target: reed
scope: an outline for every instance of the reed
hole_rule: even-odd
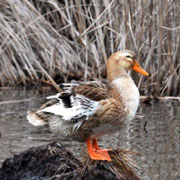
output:
[[[148,95],[171,95],[176,96],[180,94],[179,88],[180,84],[180,63],[179,59],[180,45],[180,29],[179,12],[180,14],[179,0],[164,0],[160,1],[156,0],[149,1],[139,0],[134,1],[110,0],[100,1],[94,0],[90,1],[86,0],[50,0],[46,1],[36,0],[0,0],[0,60],[0,86],[22,84],[26,85],[30,83],[36,84],[40,82],[49,82],[58,89],[55,80],[66,81],[73,79],[88,79],[106,77],[105,67],[108,56],[114,52],[125,48],[133,50],[137,53],[138,59],[142,65],[151,75],[147,78],[141,77],[140,80],[137,74],[133,76],[143,94]]]

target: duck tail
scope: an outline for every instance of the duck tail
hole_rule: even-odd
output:
[[[34,112],[28,111],[27,114],[27,118],[28,122],[35,126],[43,126],[49,123],[44,119],[37,115],[36,112]]]

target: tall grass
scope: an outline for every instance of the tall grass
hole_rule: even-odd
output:
[[[150,77],[147,78],[141,77],[139,81],[138,75],[133,73],[133,76],[139,87],[144,94],[163,95],[179,95],[180,78],[180,63],[179,59],[180,45],[180,22],[179,18],[180,11],[179,0],[154,0],[150,1],[140,0],[127,1],[117,0],[94,0],[90,1],[86,0],[50,0],[46,1],[38,0],[0,0],[0,7],[0,86],[8,85],[33,83],[48,80],[57,88],[56,84],[54,80],[67,81],[70,79],[87,79],[105,77],[105,67],[107,58],[114,52],[123,49],[130,49],[135,51],[140,64],[150,73]]]

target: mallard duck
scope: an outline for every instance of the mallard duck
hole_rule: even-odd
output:
[[[105,134],[115,132],[120,130],[122,125],[125,121],[129,121],[133,119],[136,113],[138,107],[140,95],[138,89],[128,72],[129,70],[133,70],[142,74],[143,75],[148,76],[147,72],[141,68],[136,59],[135,53],[129,50],[123,50],[115,53],[110,56],[107,62],[107,80],[100,81],[74,82],[61,84],[61,87],[64,91],[55,95],[48,97],[49,101],[38,109],[36,111],[28,112],[27,118],[30,123],[36,126],[42,126],[48,124],[51,131],[57,133],[62,136],[70,137],[79,141],[86,141],[89,155],[92,160],[104,160],[111,161],[108,150],[99,148],[97,138]]]

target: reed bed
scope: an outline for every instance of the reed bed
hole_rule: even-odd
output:
[[[179,59],[180,45],[180,7],[179,0],[151,0],[153,1],[139,0],[126,1],[120,0],[75,0],[9,0],[1,0],[0,3],[0,63],[0,85],[34,84],[41,82],[49,82],[58,89],[55,80],[60,81],[67,81],[73,79],[88,79],[106,77],[105,67],[107,58],[114,52],[123,49],[131,49],[137,53],[137,57],[140,63],[150,74],[149,78],[141,77],[139,78],[137,74],[133,73],[134,79],[138,85],[142,93],[146,95],[155,95],[159,96],[170,95],[176,96],[180,94],[180,79],[180,63]]]

